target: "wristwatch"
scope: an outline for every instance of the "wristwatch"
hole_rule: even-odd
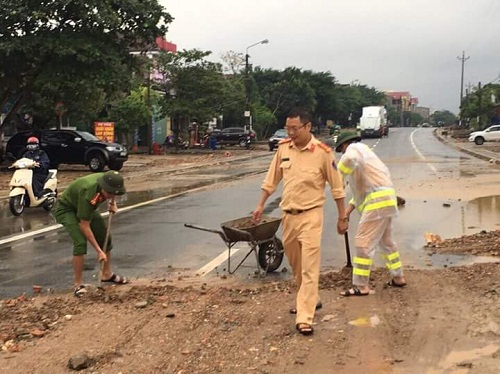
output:
[[[349,217],[340,218],[339,216],[338,220],[344,222],[348,222],[349,221]]]

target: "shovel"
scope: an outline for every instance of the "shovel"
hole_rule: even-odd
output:
[[[344,233],[345,245],[347,261],[345,268],[352,268],[351,258],[350,249],[349,243],[348,232],[346,232]]]
[[[109,212],[107,224],[107,228],[106,232],[105,239],[102,250],[107,254],[108,253],[107,249],[109,237],[110,236],[111,224],[113,213]],[[104,267],[104,261],[100,261],[99,263],[100,267],[99,272],[99,282],[98,289],[103,290],[104,290],[102,279]],[[115,203],[114,202],[114,198],[113,198],[110,203],[111,204]]]

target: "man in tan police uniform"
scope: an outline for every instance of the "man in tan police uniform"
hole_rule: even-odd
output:
[[[262,194],[257,206],[253,213],[253,217],[257,222],[261,219],[266,200],[276,189],[283,179],[283,191],[280,205],[283,212],[283,241],[287,258],[292,268],[298,290],[296,302],[296,328],[301,334],[308,335],[313,333],[312,326],[315,310],[320,308],[318,289],[320,262],[320,249],[323,220],[323,206],[325,199],[325,183],[328,182],[340,216],[336,227],[339,234],[344,234],[348,228],[344,202],[345,193],[341,176],[336,168],[335,157],[330,148],[316,139],[310,132],[312,124],[310,114],[301,110],[293,110],[287,118],[285,128],[289,135],[288,139],[281,141],[262,185]]]

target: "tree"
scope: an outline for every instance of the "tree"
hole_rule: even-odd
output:
[[[412,112],[411,113],[411,118],[410,116],[411,121],[411,125],[414,126],[418,124],[422,124],[424,120],[423,116],[418,113]]]
[[[254,108],[254,122],[253,127],[259,136],[265,138],[269,137],[276,128],[277,123],[277,119],[265,105],[257,104]]]
[[[131,134],[140,127],[149,125],[151,117],[150,109],[148,107],[145,100],[146,88],[142,87],[133,91],[127,96],[112,103],[108,113],[108,119],[115,123],[115,129],[118,137],[122,137],[122,142],[129,144],[129,135]]]
[[[221,64],[211,62],[205,59],[212,53],[208,51],[194,50],[184,50],[177,53],[166,52],[159,55],[156,61],[156,68],[163,77],[161,85],[165,94],[165,99],[162,106],[162,114],[174,117],[174,132],[176,136],[185,129],[191,121],[195,120],[199,123],[207,122],[219,114],[221,98],[223,102],[225,85]]]
[[[104,102],[129,89],[130,73],[135,61],[129,53],[131,49],[147,49],[154,45],[156,37],[164,35],[172,18],[156,0],[96,0],[78,1],[56,0],[38,1],[3,0],[0,5],[0,87],[1,109],[8,112],[8,117],[17,112],[23,103],[30,103],[25,108],[44,118],[43,125],[54,124],[53,110],[56,102],[64,102],[68,115],[96,115]]]
[[[263,70],[257,67],[252,75],[258,88],[256,95],[260,96],[264,103],[278,120],[278,123],[284,123],[287,115],[291,109],[297,106],[301,107],[313,113],[317,103],[315,99],[315,92],[309,83],[307,78],[303,76],[301,69],[290,67],[281,72],[273,69]]]
[[[442,126],[449,126],[453,124],[458,120],[457,116],[449,111],[445,110],[443,111],[436,111],[430,116],[431,120],[435,125]]]
[[[482,129],[489,126],[493,122],[492,119],[494,116],[494,111],[497,106],[496,102],[496,98],[500,96],[500,85],[489,83],[482,88],[480,84],[476,87],[473,87],[470,92],[464,100],[461,110],[462,110],[462,118],[467,118],[470,126],[475,128]]]

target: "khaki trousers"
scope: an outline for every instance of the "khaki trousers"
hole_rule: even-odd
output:
[[[285,251],[288,261],[292,268],[295,280],[298,290],[296,301],[297,314],[296,317],[296,323],[303,323],[312,324],[315,313],[316,304],[319,300],[318,285],[319,281],[320,259],[320,252],[323,218],[323,210],[321,206],[302,213],[295,215],[284,213],[282,221],[283,225],[283,240]]]

